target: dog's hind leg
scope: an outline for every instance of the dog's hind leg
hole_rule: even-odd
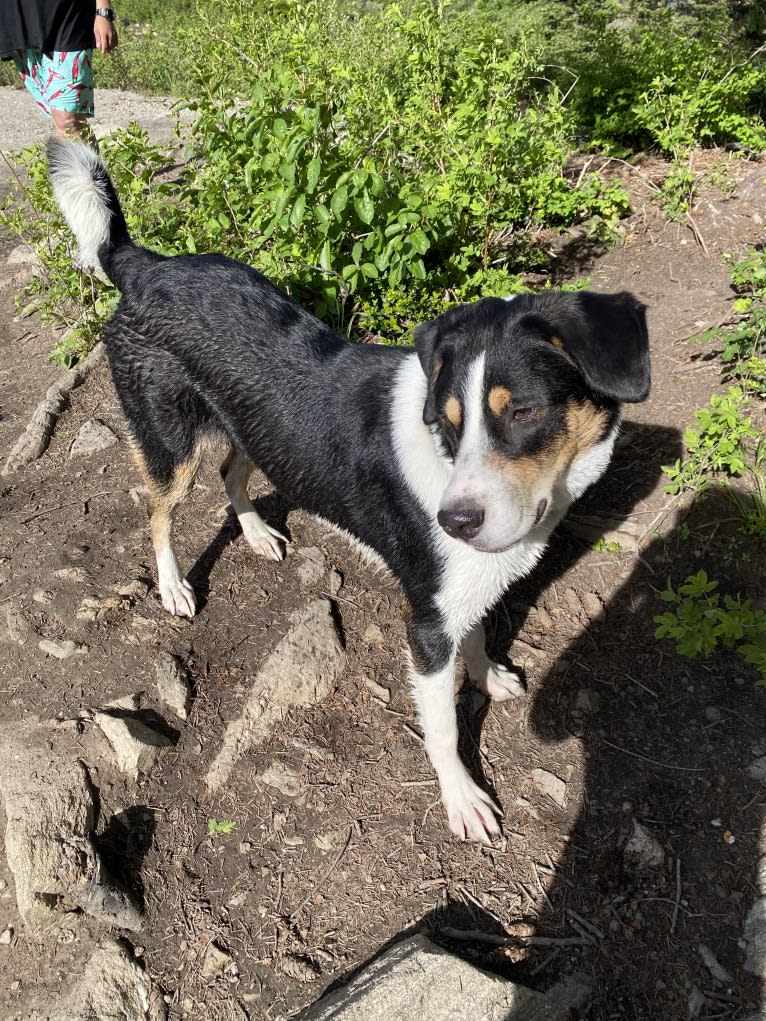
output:
[[[249,545],[258,553],[270,559],[279,561],[284,558],[283,544],[287,545],[288,540],[276,530],[267,525],[257,512],[248,495],[247,483],[255,467],[246,456],[232,447],[220,469],[231,505],[237,516],[244,536]]]
[[[461,641],[459,650],[464,662],[468,676],[472,684],[487,695],[494,701],[502,701],[525,694],[524,688],[518,676],[504,666],[490,660],[486,652],[486,638],[483,625],[479,621]]]
[[[189,582],[182,576],[175,553],[172,536],[174,516],[177,508],[190,492],[201,460],[201,444],[196,444],[188,458],[175,464],[161,476],[151,467],[138,444],[134,441],[131,445],[131,452],[146,482],[148,494],[147,504],[151,537],[157,564],[160,595],[163,607],[173,615],[193,617],[196,611],[196,603],[193,590]]]

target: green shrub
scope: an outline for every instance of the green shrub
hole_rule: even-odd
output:
[[[654,637],[673,639],[676,643],[676,653],[688,658],[705,657],[720,647],[734,649],[759,672],[759,684],[766,686],[766,611],[752,608],[751,601],[725,595],[722,603],[717,581],[709,579],[705,571],[701,570],[696,575],[690,576],[674,590],[669,581],[666,589],[660,593],[660,598],[673,607],[669,610],[653,619],[658,626]]]
[[[589,174],[573,184],[562,171],[573,142],[560,92],[537,93],[534,80],[541,70],[539,53],[503,49],[470,14],[448,15],[423,2],[406,13],[395,4],[365,17],[363,33],[333,0],[282,0],[278,22],[246,4],[232,4],[226,37],[206,25],[191,34],[204,58],[195,65],[198,99],[189,105],[197,114],[192,148],[200,169],[183,190],[184,205],[192,212],[185,231],[188,250],[219,248],[255,263],[336,324],[346,322],[362,310],[367,329],[382,320],[399,333],[407,329],[418,308],[441,308],[458,292],[466,300],[486,292],[486,273],[502,268],[512,275],[525,268],[529,250],[518,241],[538,226],[590,221],[595,231],[608,232],[629,209],[623,187]],[[232,79],[226,40],[234,37],[252,57],[254,84],[248,97],[240,102],[242,78]],[[390,293],[412,293],[412,307],[392,319]],[[212,61],[197,32],[217,38],[218,58]]]

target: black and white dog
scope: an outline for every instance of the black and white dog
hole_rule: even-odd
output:
[[[53,141],[48,148],[53,191],[80,245],[82,263],[101,267],[123,294],[103,333],[113,380],[131,434],[133,453],[147,484],[149,520],[163,606],[173,614],[195,615],[195,595],[179,569],[172,541],[173,513],[192,487],[206,440],[222,436],[231,447],[221,470],[226,490],[247,541],[258,553],[279,561],[287,540],[260,518],[247,494],[248,479],[256,464],[285,498],[345,532],[390,569],[403,585],[411,682],[428,752],[438,777],[452,832],[460,837],[486,841],[499,833],[497,805],[472,779],[459,757],[454,692],[456,655],[461,654],[470,680],[495,701],[523,694],[518,676],[487,658],[481,618],[512,582],[532,570],[566,509],[607,467],[618,430],[620,402],[642,402],[650,391],[650,370],[644,308],[629,294],[547,293],[458,305],[415,331],[415,349],[355,344],[343,340],[255,270],[221,255],[162,257],[133,243],[104,163],[86,145]]]

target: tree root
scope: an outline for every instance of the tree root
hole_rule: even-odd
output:
[[[54,384],[49,388],[44,399],[36,407],[23,433],[12,448],[0,475],[7,476],[41,456],[47,448],[51,437],[55,429],[58,417],[65,407],[70,393],[84,382],[92,369],[100,362],[104,354],[103,343],[99,342],[87,357],[67,372]]]

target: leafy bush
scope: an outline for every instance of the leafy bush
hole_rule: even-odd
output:
[[[734,648],[746,661],[757,669],[760,675],[759,684],[766,686],[766,611],[752,608],[750,601],[725,595],[722,604],[717,581],[709,579],[705,571],[701,570],[695,575],[689,576],[675,591],[668,580],[667,588],[659,595],[663,601],[672,605],[673,609],[654,618],[657,628],[655,637],[675,639],[677,653],[688,658],[708,655],[719,647]]]
[[[583,136],[598,147],[623,153],[653,147],[676,157],[698,145],[731,144],[761,152],[766,146],[763,107],[766,90],[766,56],[748,37],[748,24],[738,20],[728,4],[705,0],[694,4],[658,4],[648,0],[634,0],[627,4],[601,0],[588,0],[575,6],[563,2],[545,5],[563,29],[550,34],[551,62],[567,70],[556,77],[565,88],[572,86],[571,111]]]
[[[242,79],[231,80],[231,59],[219,34],[218,60],[198,62],[193,150],[200,163],[199,173],[183,188],[183,203],[192,212],[185,236],[189,250],[217,247],[254,262],[325,316],[341,324],[361,308],[368,327],[382,318],[399,333],[407,329],[413,315],[390,316],[406,288],[414,307],[438,311],[457,291],[467,300],[486,292],[487,273],[503,268],[515,276],[529,253],[518,241],[541,224],[560,225],[591,219],[606,231],[628,210],[624,189],[590,174],[572,184],[562,171],[573,142],[559,91],[536,94],[533,79],[541,70],[539,54],[505,50],[468,14],[449,17],[426,2],[406,13],[395,4],[365,17],[363,34],[332,0],[283,0],[278,26],[247,4],[234,4],[226,36],[254,55],[254,83],[248,99],[236,101]],[[195,31],[214,35],[209,24]]]
[[[730,476],[739,476],[747,473],[750,460],[749,441],[758,437],[759,433],[753,426],[751,418],[742,414],[748,400],[740,387],[730,387],[726,395],[712,395],[709,408],[698,409],[694,415],[699,428],[685,430],[684,441],[687,448],[687,456],[683,461],[677,460],[673,466],[662,468],[670,480],[664,491],[674,494],[687,489],[699,492],[703,491],[709,483],[711,473],[723,472]]]

